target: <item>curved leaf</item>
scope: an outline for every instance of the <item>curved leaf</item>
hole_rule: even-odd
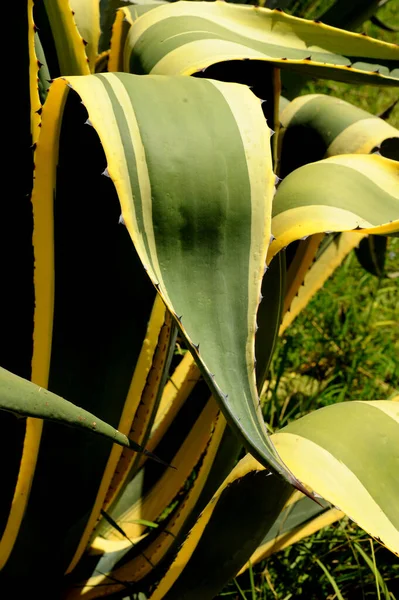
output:
[[[273,440],[281,455],[297,477],[325,499],[344,512],[371,535],[387,546],[393,552],[399,556],[399,506],[397,501],[399,496],[399,405],[394,401],[373,401],[367,402],[353,401],[335,404],[318,410],[290,424],[272,436]]]
[[[270,135],[264,119],[259,100],[244,86],[189,78],[139,77],[123,74],[109,74],[80,78],[68,78],[69,83],[78,93],[88,112],[90,122],[100,138],[108,164],[107,172],[115,184],[122,210],[122,218],[148,274],[174,317],[205,378],[229,422],[241,436],[246,446],[261,460],[299,486],[282,464],[269,441],[256,391],[254,368],[254,348],[255,322],[267,246],[270,238],[270,214],[274,183],[270,152]],[[62,108],[68,89],[65,81],[55,81],[45,106],[42,133],[44,139],[52,137],[59,124],[57,114]],[[44,174],[35,178],[38,191],[48,179]],[[51,184],[45,192],[50,203]],[[193,297],[196,303],[196,311],[192,310]]]
[[[281,173],[282,177],[303,164],[340,154],[351,154],[356,153],[367,154],[381,147],[380,152],[387,158],[396,159],[399,152],[399,131],[383,120],[341,99],[319,94],[313,94],[298,97],[289,104],[281,114],[281,118],[284,134],[282,146],[281,166]]]
[[[292,242],[305,236],[328,231],[335,231],[339,232],[355,230],[360,233],[389,234],[399,231],[399,163],[376,155],[340,155],[301,167],[285,178],[279,186],[273,201],[272,233],[277,238],[270,244],[268,261],[280,250]]]
[[[387,44],[358,34],[341,31],[323,24],[308,21],[284,14],[280,11],[248,6],[240,6],[217,1],[208,3],[200,2],[177,2],[156,8],[141,17],[131,28],[126,41],[124,52],[124,70],[139,74],[149,73],[174,75],[181,74],[190,75],[218,62],[246,59],[268,62],[280,68],[288,68],[318,77],[356,82],[365,82],[383,85],[399,85],[399,50],[394,44]]]

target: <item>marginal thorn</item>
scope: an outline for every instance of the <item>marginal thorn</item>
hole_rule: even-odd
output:
[[[320,20],[314,19],[313,22],[317,24],[321,24],[322,22]]]
[[[39,32],[40,31],[38,27],[34,24],[33,27],[35,33]]]
[[[266,264],[264,267],[263,274],[264,275],[265,275],[269,268]]]
[[[303,241],[307,240],[309,236],[306,235],[306,236],[301,237],[300,240]]]
[[[157,282],[153,284],[155,285],[155,286],[158,291],[160,290],[160,286],[159,282]]]
[[[125,225],[125,222],[122,214],[121,214],[118,221],[118,224],[123,225]]]
[[[259,298],[259,303],[261,303],[263,299],[263,297],[262,293],[260,293]]]
[[[178,316],[175,312],[175,317],[181,324],[182,322],[182,315]]]
[[[281,60],[284,61],[288,60],[287,57],[282,57]]]
[[[269,132],[270,130],[270,137],[272,137],[275,133],[275,131],[274,130],[270,128]]]
[[[307,61],[311,61],[312,59],[311,55],[309,55],[309,56],[304,58],[303,60]]]
[[[108,167],[106,167],[104,171],[101,174],[106,177],[110,177],[109,170],[108,172]]]
[[[86,45],[87,47],[88,43],[85,39],[82,39],[82,41],[85,47]]]
[[[275,241],[276,238],[275,237],[272,233],[270,236],[270,237],[269,243],[273,243],[271,242]]]
[[[34,151],[35,151],[37,146],[37,145],[36,141],[35,143],[34,143],[29,147]]]
[[[199,352],[200,345],[199,343],[197,344],[193,344],[193,346],[198,354]]]
[[[52,84],[54,80],[52,79],[48,79],[46,80],[50,85]],[[68,87],[71,87],[73,86],[70,86],[68,83]]]
[[[43,66],[43,63],[41,61],[37,60],[37,64],[39,69]]]
[[[42,113],[42,107],[40,107],[37,111],[35,111],[37,115],[38,113],[39,117]]]
[[[84,124],[86,125],[93,126],[91,121],[89,117],[85,122]]]
[[[255,323],[255,334],[257,332],[259,328],[257,323]]]
[[[276,186],[283,180],[278,176],[276,174],[275,178],[275,182],[274,182]]]
[[[262,105],[268,101],[265,99],[260,99],[260,101],[261,105]]]

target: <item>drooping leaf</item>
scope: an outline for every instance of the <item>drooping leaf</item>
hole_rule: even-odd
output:
[[[279,186],[273,201],[272,233],[277,239],[272,242],[269,250],[268,261],[273,257],[278,251],[292,242],[305,236],[328,231],[342,232],[356,230],[360,233],[389,234],[399,231],[399,163],[376,155],[341,155],[304,166],[296,170],[284,179]]]
[[[274,182],[270,154],[270,135],[258,100],[246,87],[189,78],[139,77],[123,74],[108,74],[81,78],[69,78],[68,82],[79,94],[88,112],[89,119],[103,146],[108,165],[107,172],[115,184],[122,210],[122,218],[147,272],[175,319],[209,386],[218,400],[227,419],[255,455],[296,484],[270,445],[256,391],[254,371],[254,347],[255,321],[266,251],[270,237],[269,222]],[[64,81],[56,81],[44,108],[48,117],[42,128],[43,139],[52,149],[62,113],[58,117],[69,89]],[[51,211],[52,186],[47,174],[37,175],[37,190],[46,196]],[[196,303],[196,311],[192,310],[193,297]],[[161,106],[157,100],[161,95],[163,99]]]
[[[273,10],[249,6],[239,6],[217,1],[208,3],[200,2],[177,2],[156,8],[144,15],[130,28],[124,48],[124,71],[140,74],[146,73],[175,75],[180,74],[190,75],[218,62],[247,59],[266,61],[282,69],[286,68],[314,76],[351,82],[365,82],[383,85],[399,85],[399,49],[394,45],[367,38],[359,34],[341,31],[323,24],[304,20]]]

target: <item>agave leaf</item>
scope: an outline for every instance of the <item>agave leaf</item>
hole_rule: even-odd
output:
[[[79,32],[84,41],[86,55],[88,60],[90,71],[94,73],[100,35],[100,15],[99,0],[69,0],[69,4],[73,12],[73,17]]]
[[[103,146],[108,164],[107,172],[115,184],[122,210],[122,218],[147,272],[175,319],[206,380],[230,423],[250,450],[266,463],[297,485],[278,458],[269,442],[256,391],[254,371],[254,349],[255,321],[267,247],[270,237],[269,222],[274,183],[270,153],[270,135],[258,100],[246,87],[189,78],[139,77],[123,74],[108,74],[81,78],[69,78],[68,82],[79,94],[88,112],[89,119]],[[44,141],[52,148],[59,124],[57,116],[69,89],[64,81],[57,81],[53,86],[52,102],[42,129]],[[37,187],[47,198],[51,210],[52,184],[47,175],[36,176]],[[192,311],[192,298],[196,298],[196,310]],[[157,98],[163,97],[161,109]]]
[[[50,44],[55,46],[59,70],[56,71],[49,65],[52,77],[65,74],[78,75],[88,75],[90,72],[90,67],[85,49],[85,41],[77,27],[69,0],[43,0],[43,2],[38,4],[39,14],[44,23],[48,23],[49,27],[43,28],[47,32],[44,36],[40,23],[41,39],[45,54],[49,58],[51,53]],[[80,13],[84,14],[85,10],[83,9]],[[77,4],[80,0],[74,0]],[[92,8],[95,2],[91,2]]]
[[[272,233],[276,237],[269,249],[268,261],[281,249],[293,241],[312,234],[330,231],[341,232],[355,230],[360,233],[391,234],[399,231],[399,163],[376,155],[355,155],[336,156],[301,167],[285,178],[279,186],[273,202]]]
[[[399,490],[399,457],[397,441],[399,432],[399,407],[396,402],[388,401],[363,402],[353,401],[329,406],[316,411],[290,424],[272,437],[287,462],[296,474],[327,501],[339,508],[326,512],[326,502],[321,501],[321,506],[297,504],[291,524],[286,524],[290,513],[287,500],[291,493],[282,481],[265,470],[248,455],[241,460],[205,508],[188,534],[170,567],[151,595],[150,600],[176,600],[183,597],[205,600],[211,600],[223,586],[247,561],[252,553],[251,547],[270,533],[276,546],[284,544],[284,535],[270,527],[281,518],[278,527],[287,534],[286,543],[291,543],[317,528],[332,522],[346,513],[369,533],[395,553],[399,553],[399,511],[397,501]],[[319,509],[321,513],[313,520]]]
[[[16,69],[19,74],[14,83],[14,93],[19,102],[10,102],[7,111],[8,119],[18,125],[9,136],[7,156],[10,165],[18,165],[18,176],[14,178],[13,184],[0,204],[0,256],[2,279],[2,307],[0,319],[0,366],[26,379],[30,379],[31,373],[34,298],[33,291],[32,211],[30,197],[33,181],[33,155],[39,132],[41,106],[38,90],[38,71],[39,67],[35,51],[33,12],[33,0],[16,3],[12,8],[15,20],[18,24],[18,45]],[[13,493],[18,480],[18,473],[26,431],[26,421],[22,419],[15,419],[10,413],[2,412],[0,419],[0,453],[8,459],[3,461],[2,474],[2,492],[0,496],[0,539],[7,525],[8,513],[13,500]],[[0,544],[0,564],[2,559]]]
[[[399,50],[395,45],[373,40],[359,34],[341,31],[323,24],[311,22],[276,11],[250,6],[239,6],[217,1],[208,3],[200,2],[177,2],[156,8],[144,15],[131,27],[124,47],[124,70],[140,74],[192,74],[221,61],[252,59],[256,61],[266,61],[280,68],[288,68],[313,76],[352,82],[365,82],[383,85],[399,85]]]
[[[399,152],[399,131],[391,125],[371,114],[340,99],[320,94],[313,94],[298,97],[289,104],[281,114],[283,136],[280,175],[284,177],[293,170],[304,164],[339,154],[367,154],[378,149],[386,158],[397,159]]]
[[[399,556],[399,507],[397,501],[399,490],[399,451],[397,442],[399,434],[399,405],[392,401],[373,401],[367,402],[353,401],[332,405],[318,410],[290,424],[274,435],[273,440],[284,459],[297,476],[326,500],[341,510],[371,535],[387,546],[393,552]]]

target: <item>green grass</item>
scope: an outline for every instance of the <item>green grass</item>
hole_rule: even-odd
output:
[[[399,393],[399,325],[398,279],[386,276],[380,279],[368,273],[359,265],[355,253],[351,252],[344,262],[287,331],[283,339],[279,340],[277,351],[273,362],[270,400],[266,405],[266,419],[270,421],[272,426],[282,427],[290,420],[319,407],[344,400],[361,400],[389,398]],[[386,268],[387,273],[399,272],[399,238],[391,238],[388,246]],[[283,374],[276,389],[275,384],[279,373]]]
[[[379,279],[363,270],[353,251],[279,341],[271,368],[270,381],[264,400],[265,420],[276,429],[318,407],[345,400],[388,399],[399,393],[399,279],[386,277]],[[347,517],[339,522],[272,556],[229,584],[218,597],[234,600],[339,600],[340,595],[346,600],[399,599],[399,562],[395,556],[378,543],[373,541]],[[376,115],[387,109],[398,97],[397,89],[350,85],[331,81],[309,80],[300,93],[323,93],[342,98]],[[315,19],[332,4],[332,0],[296,0],[296,13]],[[399,27],[399,0],[392,0],[378,12],[379,19],[392,26]],[[399,238],[390,238],[386,266],[386,273],[399,271]],[[386,32],[367,21],[360,29],[369,35],[388,42],[399,43],[399,34]],[[387,120],[399,129],[399,104]]]

